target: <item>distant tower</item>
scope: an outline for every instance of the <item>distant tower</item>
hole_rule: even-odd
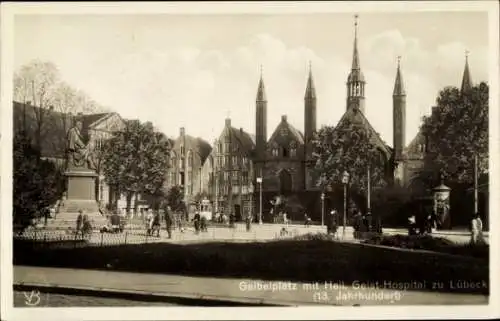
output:
[[[262,72],[262,65],[261,68],[261,72],[256,99],[256,157],[258,162],[261,162],[265,160],[266,147],[267,139],[267,101],[264,84]],[[261,173],[256,173],[259,175]]]
[[[312,161],[312,157],[313,147],[311,141],[316,130],[316,92],[313,79],[312,72],[311,62],[309,62],[309,73],[304,99],[304,134],[305,138],[304,153],[304,162],[305,166],[304,170],[305,174],[305,189],[311,189],[314,185],[313,179],[307,165]]]
[[[313,138],[313,134],[316,130],[316,92],[313,79],[312,72],[311,63],[309,63],[309,74],[305,93],[304,102],[304,131],[305,141],[306,145],[310,143],[311,139]],[[307,153],[310,157],[310,152],[306,152]]]
[[[473,84],[472,83],[471,77],[469,69],[468,58],[469,53],[467,50],[465,53],[465,66],[462,80],[461,91],[464,92],[469,90],[472,89]]]
[[[352,108],[359,108],[360,111],[364,113],[365,105],[365,79],[360,67],[359,56],[357,42],[358,19],[358,15],[355,15],[355,21],[354,25],[355,29],[354,42],[353,56],[352,65],[351,71],[348,77],[347,84],[347,109]]]
[[[393,137],[394,159],[397,163],[403,160],[403,150],[405,143],[405,134],[406,112],[406,94],[404,86],[403,79],[401,74],[400,63],[401,57],[398,57],[398,62],[394,88],[393,95]]]

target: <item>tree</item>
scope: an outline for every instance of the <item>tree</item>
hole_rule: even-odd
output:
[[[59,79],[59,72],[56,66],[50,62],[45,62],[38,60],[33,60],[28,64],[21,67],[19,71],[14,74],[14,99],[25,103],[29,101],[33,100],[33,105],[39,107],[34,109],[36,121],[35,136],[35,146],[40,150],[41,144],[43,137],[42,128],[44,124],[48,109],[53,103],[55,94],[55,87]]]
[[[317,185],[325,189],[340,185],[342,181],[343,172],[346,171],[350,174],[349,184],[352,190],[360,192],[366,191],[367,185],[367,178],[368,168],[370,168],[371,187],[381,187],[385,185],[385,170],[386,162],[385,157],[373,142],[372,134],[364,125],[346,121],[336,128],[329,126],[324,126],[317,132],[313,141],[313,167],[316,177],[319,177]]]
[[[427,140],[427,147],[424,170],[420,176],[433,177],[435,181],[441,171],[450,181],[458,183],[469,183],[473,182],[474,155],[478,155],[479,163],[479,174],[487,173],[488,169],[488,114],[489,88],[487,84],[483,82],[466,92],[462,92],[456,87],[447,87],[441,90],[437,99],[437,105],[433,110],[430,116],[424,117],[421,129],[424,136]]]
[[[171,187],[167,194],[166,199],[167,203],[170,207],[172,211],[177,212],[184,211],[185,207],[184,200],[184,195],[183,188],[180,186],[175,186]]]
[[[40,159],[40,152],[32,146],[29,140],[25,135],[19,133],[14,136],[13,147],[13,215],[15,227],[22,231],[31,224],[33,218],[37,217],[43,209],[55,203],[60,197],[64,189],[64,176],[60,169],[52,162]]]
[[[142,193],[152,196],[156,196],[161,195],[168,165],[168,160],[170,149],[170,145],[168,140],[164,134],[155,131],[151,123],[142,123],[136,119],[132,121],[127,121],[124,130],[115,132],[110,139],[105,142],[102,158],[102,167],[106,183],[110,186],[114,186],[120,191],[125,192],[127,199],[127,211],[130,210],[131,201],[134,194]]]

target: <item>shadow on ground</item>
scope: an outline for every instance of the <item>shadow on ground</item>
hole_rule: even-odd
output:
[[[21,265],[90,269],[98,269],[133,272],[173,274],[214,277],[243,278],[300,282],[344,281],[347,285],[354,281],[365,282],[425,282],[427,290],[438,290],[432,287],[438,282],[442,285],[439,292],[453,292],[489,294],[488,286],[462,286],[457,289],[457,284],[489,284],[489,260],[485,259],[436,253],[376,247],[362,244],[344,243],[321,240],[280,240],[269,242],[237,243],[218,242],[187,244],[158,243],[154,244],[136,244],[102,247],[50,248],[36,246],[33,242],[14,241],[14,265]]]

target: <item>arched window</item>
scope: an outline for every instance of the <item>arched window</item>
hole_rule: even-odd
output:
[[[272,146],[272,156],[275,157],[279,156],[279,149],[277,144],[275,142]]]
[[[290,148],[290,157],[296,157],[297,153],[297,145],[295,141],[293,141],[292,143],[291,141]]]

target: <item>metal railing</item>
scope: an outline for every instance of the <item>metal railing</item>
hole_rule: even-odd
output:
[[[296,226],[283,227],[278,225],[270,226],[264,226],[254,225],[247,231],[245,224],[235,224],[233,228],[226,225],[213,224],[209,226],[206,231],[200,231],[196,232],[192,226],[185,227],[182,231],[178,228],[172,229],[171,238],[168,238],[168,232],[164,226],[159,230],[159,238],[156,233],[148,234],[145,226],[130,225],[121,232],[101,232],[98,230],[92,230],[87,233],[77,232],[71,229],[32,229],[18,235],[14,235],[14,241],[18,241],[26,243],[32,243],[34,246],[56,248],[115,246],[130,244],[148,244],[166,242],[196,242],[219,241],[245,242],[262,241],[266,241],[292,238],[301,234],[312,233],[316,232],[315,229],[303,228],[299,228]]]

